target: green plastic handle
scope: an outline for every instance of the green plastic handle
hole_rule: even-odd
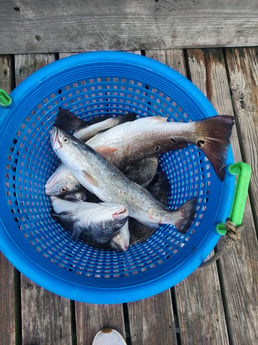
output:
[[[0,89],[0,106],[6,107],[11,105],[12,101],[12,98],[2,89]]]
[[[248,191],[249,184],[251,175],[251,167],[247,163],[239,162],[234,164],[233,164],[228,167],[229,172],[233,175],[238,175],[237,180],[236,187],[233,204],[230,216],[229,218],[238,228],[242,223],[244,212]],[[217,232],[221,235],[225,235],[227,231],[224,223],[219,223],[216,227]]]

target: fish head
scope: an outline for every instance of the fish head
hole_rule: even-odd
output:
[[[52,147],[54,151],[58,151],[58,150],[62,149],[70,143],[71,137],[71,136],[64,131],[59,128],[55,126],[53,126],[50,132],[50,139]]]
[[[78,191],[81,187],[80,183],[78,181],[69,170],[64,167],[62,164],[54,173],[50,176],[45,185],[45,191],[46,195],[62,195],[64,194]]]
[[[122,205],[110,203],[101,203],[97,206],[101,206],[101,210],[96,208],[95,213],[92,213],[92,219],[94,216],[94,221],[92,225],[94,228],[94,237],[97,237],[99,242],[103,242],[104,243],[111,240],[115,236],[118,234],[121,229],[125,224],[127,222],[129,213],[127,209]]]
[[[116,251],[127,251],[129,247],[130,239],[130,233],[129,231],[128,220],[121,228],[120,230],[113,238],[110,242],[110,247]]]

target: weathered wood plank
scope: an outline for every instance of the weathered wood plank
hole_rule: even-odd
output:
[[[234,345],[247,344],[255,344],[255,332],[257,332],[257,303],[256,299],[257,283],[257,245],[253,220],[249,200],[247,200],[244,221],[243,219],[244,228],[242,232],[242,238],[240,242],[226,254],[220,262],[219,267],[221,274],[221,281],[223,288],[224,303],[229,334],[230,343]],[[191,64],[205,64],[206,70],[206,78],[207,92],[219,114],[233,114],[232,104],[230,97],[230,92],[228,84],[224,58],[222,50],[216,49],[203,52],[199,50],[192,50],[188,51],[189,57],[190,71],[192,72]],[[241,156],[236,127],[233,131],[231,140],[235,161],[241,161]],[[198,85],[199,77],[192,73],[192,80]],[[200,78],[204,79],[205,75]]]
[[[12,85],[11,84],[11,58],[10,56],[0,55],[0,88],[4,89],[8,94],[9,92],[10,94]]]
[[[184,75],[186,75],[186,68],[182,49],[164,50],[165,49],[157,50],[152,50],[148,49],[150,50],[146,50],[145,55],[158,61],[168,65],[176,70],[180,73]]]
[[[243,222],[242,237],[240,242],[235,248],[231,250],[228,256],[221,260],[221,268],[223,276],[228,313],[228,321],[233,345],[246,344],[256,344],[258,336],[257,332],[258,328],[257,287],[258,287],[257,242],[250,204],[248,198]],[[255,50],[248,50],[239,49],[226,51],[227,63],[229,71],[231,89],[233,96],[234,109],[239,123],[239,128],[241,144],[245,156],[248,162],[253,168],[253,175],[257,174],[257,152],[255,152],[257,145],[257,119],[258,105],[255,101],[257,86],[257,57],[254,56]],[[240,151],[238,146],[233,138],[232,143],[236,161],[241,160]],[[252,189],[257,202],[257,175],[252,178]],[[249,139],[252,143],[247,143]]]
[[[179,325],[180,339],[182,345],[195,344],[228,344],[227,330],[225,321],[225,317],[222,305],[222,300],[217,270],[215,265],[205,269],[200,269],[196,271],[190,276],[175,287],[175,292]],[[182,50],[172,50],[170,51],[148,51],[147,54],[152,57],[175,68],[181,74],[186,75],[186,67]],[[202,56],[197,63],[193,60],[188,61],[196,85],[206,92],[206,75],[204,58]]]
[[[14,268],[6,259],[1,253],[0,256],[0,302],[1,306],[0,319],[0,344],[16,345],[15,338],[15,303],[14,290],[15,292],[14,285]]]
[[[175,321],[172,308],[172,304],[170,290],[167,291],[152,297],[135,302],[128,303],[129,319],[130,323],[131,343],[133,345],[177,345]]]
[[[21,300],[22,322],[22,344],[38,344],[36,345],[54,344],[63,345],[72,344],[71,325],[71,320],[70,301],[49,292],[35,284],[25,277],[26,276],[21,275]],[[15,56],[15,80],[17,85],[29,75],[43,66],[55,60],[55,55],[47,54],[42,55],[39,54],[35,55],[19,55]]]
[[[102,0],[90,1],[75,0],[37,1],[20,0],[20,2],[1,0],[0,25],[1,53],[32,53],[70,51],[78,51],[108,49],[134,50],[138,49],[159,48],[168,49],[178,47],[237,46],[253,46],[257,44],[258,30],[258,8],[256,0],[251,0],[244,2],[237,0],[207,0],[163,1],[155,0],[126,0],[122,2],[118,0],[106,1],[104,6]]]
[[[113,305],[104,305],[81,303],[77,302],[75,303],[76,317],[77,345],[92,344],[93,339],[98,330],[104,327],[109,327],[113,328],[117,330],[125,337],[125,329],[124,324],[123,309],[121,304]]]
[[[0,303],[1,307],[0,318],[0,344],[6,344],[15,345],[15,298],[14,275],[14,268],[0,252]],[[10,56],[0,56],[0,88],[4,89],[8,94],[11,90],[11,60]]]
[[[239,48],[241,49],[227,49],[226,54],[228,66],[230,82],[230,87],[232,92],[234,108],[239,126],[239,130],[241,137],[244,159],[252,166],[252,174],[250,184],[250,189],[252,197],[252,202],[256,224],[258,227],[258,195],[257,191],[258,181],[258,157],[257,153],[258,141],[258,48],[248,49]]]
[[[70,305],[69,300],[64,299],[45,290],[32,282],[23,276],[22,277],[21,289],[22,295],[22,345],[33,344],[41,345],[50,344],[54,344],[61,345],[72,344],[71,328],[70,323]]]
[[[47,64],[52,62],[55,61],[55,55],[53,54],[21,54],[15,56],[15,78],[16,86],[19,84],[31,74]]]

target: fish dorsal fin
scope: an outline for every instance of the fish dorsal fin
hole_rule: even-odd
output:
[[[90,185],[95,187],[99,186],[99,184],[96,178],[87,172],[88,171],[83,170],[84,175],[87,181]]]

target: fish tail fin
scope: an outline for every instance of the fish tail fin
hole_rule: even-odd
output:
[[[180,233],[186,233],[193,221],[195,216],[197,200],[195,198],[188,201],[175,211],[177,215],[177,219],[175,223],[174,224],[177,229]]]
[[[229,115],[220,115],[212,117],[196,122],[196,145],[200,147],[210,161],[217,175],[222,182],[225,176],[225,163],[231,136],[232,128],[234,124],[234,117]]]
[[[73,132],[83,127],[85,127],[87,126],[86,122],[82,120],[78,117],[73,114],[72,112],[67,109],[59,108],[59,110],[55,120],[55,126],[56,126],[65,131],[72,132]]]

